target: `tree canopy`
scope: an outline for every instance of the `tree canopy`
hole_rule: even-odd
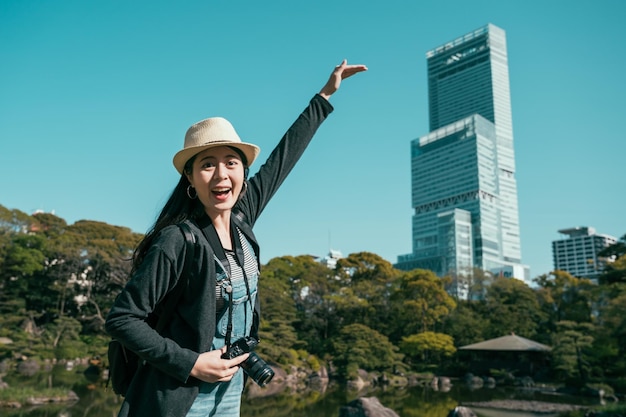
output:
[[[536,277],[533,288],[518,279],[496,278],[484,271],[476,270],[468,277],[442,278],[427,270],[401,271],[376,254],[365,252],[350,254],[330,269],[311,256],[284,256],[271,259],[262,269],[259,293],[262,309],[260,354],[276,364],[317,367],[322,363],[332,364],[341,377],[353,377],[359,368],[382,373],[403,368],[418,370],[427,367],[452,370],[455,348],[512,333],[553,346],[552,373],[564,379],[624,378],[626,371],[626,268],[625,236],[602,255],[612,258],[598,284],[558,271]],[[81,220],[71,224],[51,213],[28,214],[0,206],[0,336],[14,342],[0,345],[0,359],[28,356],[42,358],[70,358],[87,355],[104,355],[108,338],[103,329],[104,319],[116,296],[129,277],[133,249],[143,236],[126,228],[89,220]],[[451,289],[462,278],[468,287],[469,299],[463,299]]]

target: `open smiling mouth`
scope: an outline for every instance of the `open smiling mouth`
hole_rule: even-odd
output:
[[[222,188],[218,189],[213,189],[212,192],[215,196],[219,197],[223,197],[227,195],[227,194],[231,192],[232,188]]]

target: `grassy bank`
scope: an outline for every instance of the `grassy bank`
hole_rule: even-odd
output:
[[[621,417],[626,416],[626,404],[610,404],[610,405],[595,407],[589,407],[594,411],[591,411],[595,414],[587,414],[590,412],[581,410],[564,412],[559,414],[559,417],[584,417],[590,415],[600,417]]]
[[[0,407],[10,407],[15,408],[27,405],[36,405],[77,401],[78,398],[75,393],[63,388],[51,388],[37,389],[29,387],[10,387],[0,390]]]

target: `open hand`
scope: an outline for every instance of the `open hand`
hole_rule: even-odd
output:
[[[367,66],[359,64],[357,65],[348,65],[346,60],[344,59],[341,64],[336,66],[331,74],[328,81],[320,91],[319,94],[328,100],[332,94],[336,92],[339,88],[342,80],[360,72],[367,71]]]

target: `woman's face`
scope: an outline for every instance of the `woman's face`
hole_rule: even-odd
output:
[[[242,189],[244,181],[244,164],[236,151],[227,146],[222,146],[204,150],[196,156],[192,167],[192,173],[187,175],[189,182],[195,189],[199,199],[205,208],[206,212],[212,219],[231,210],[237,201]]]

